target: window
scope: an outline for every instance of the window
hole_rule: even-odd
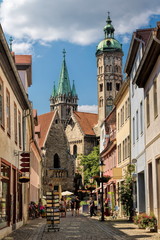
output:
[[[126,137],[125,142],[125,160],[128,156],[127,157],[128,154],[128,145],[127,141],[128,139]]]
[[[104,91],[103,90],[103,84],[100,84],[100,92]]]
[[[118,129],[119,131],[120,123],[120,114],[118,112]]]
[[[140,107],[140,129],[142,135],[143,132],[143,107],[142,102],[141,100]]]
[[[156,118],[158,114],[158,109],[157,94],[157,78],[154,79],[153,90],[153,96],[154,100],[153,98],[154,102],[153,100],[154,104],[154,117]]]
[[[125,158],[125,141],[123,141],[123,161]]]
[[[7,128],[7,132],[10,136],[11,132],[10,117],[10,95],[8,90],[6,90],[6,120]]]
[[[14,104],[14,133],[15,143],[17,143],[17,107],[15,103]]]
[[[125,120],[127,120],[128,116],[128,102],[126,100],[125,105]]]
[[[124,123],[124,105],[121,110],[121,125],[125,124]]]
[[[149,93],[147,93],[146,98],[146,108],[147,122],[147,127],[149,127],[150,123],[150,112],[149,99]]]
[[[130,136],[128,136],[128,158],[130,155]]]
[[[77,145],[74,145],[73,148],[73,154],[76,158],[77,156]]]
[[[128,97],[128,119],[130,116],[130,99]]]
[[[121,163],[121,144],[119,144],[118,147],[118,163]]]
[[[21,125],[22,127],[21,120],[21,114],[19,110],[18,113],[18,127],[19,141],[19,146],[21,149],[22,141],[21,136],[22,138],[21,131]]]
[[[135,144],[135,118],[133,118],[133,144]]]
[[[120,83],[116,83],[116,91],[119,91],[120,89]]]
[[[136,138],[138,141],[139,135],[139,122],[138,109],[136,112]]]
[[[111,82],[107,82],[107,91],[112,91],[112,83]]]
[[[3,83],[0,77],[0,125],[4,127],[4,96],[3,87]]]
[[[60,168],[60,160],[58,155],[57,152],[54,156],[53,163],[53,167],[56,168]]]

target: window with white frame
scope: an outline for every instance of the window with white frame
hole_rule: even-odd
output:
[[[139,118],[138,109],[136,112],[136,138],[138,141],[139,135]]]
[[[154,108],[154,117],[156,118],[158,114],[158,108],[157,93],[157,78],[154,79],[153,88],[153,96],[154,100],[153,98]]]
[[[142,135],[143,132],[143,104],[141,100],[140,105],[140,129]]]
[[[147,120],[146,118],[147,122],[147,127],[149,127],[150,123],[150,109],[149,96],[149,91],[146,96],[146,114]]]
[[[133,144],[135,144],[135,118],[133,116]]]

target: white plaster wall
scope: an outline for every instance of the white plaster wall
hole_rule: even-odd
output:
[[[148,163],[152,161],[152,165],[153,185],[153,201],[154,213],[157,217],[158,212],[157,211],[157,178],[156,163],[156,159],[160,158],[160,97],[159,99],[160,93],[160,57],[159,57],[151,73],[149,78],[146,83],[145,90],[145,98],[147,93],[149,93],[150,111],[150,124],[147,128],[147,124],[145,124],[146,138],[146,156],[147,172],[148,170]],[[153,90],[153,81],[156,75],[157,75],[157,90],[158,110],[158,115],[155,119],[154,114],[154,108],[153,95],[154,97]],[[147,208],[149,213],[149,195],[147,195],[148,201]],[[148,183],[150,179],[149,179],[147,174],[147,183]],[[149,189],[147,185],[147,190],[149,194]],[[146,115],[146,107],[145,109],[145,117]],[[146,97],[145,99],[145,106],[146,104]]]

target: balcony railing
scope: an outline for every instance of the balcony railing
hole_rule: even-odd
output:
[[[67,178],[68,176],[68,171],[66,169],[62,168],[49,168],[50,172],[50,177],[53,178]]]

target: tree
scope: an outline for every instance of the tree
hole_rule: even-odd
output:
[[[120,200],[122,204],[126,215],[129,216],[130,220],[132,220],[133,214],[133,181],[131,175],[132,174],[127,173],[123,183],[121,185],[119,189],[119,200]]]
[[[89,178],[94,176],[99,175],[99,146],[95,146],[97,147],[94,147],[92,152],[90,154],[86,155],[82,155],[80,158],[81,161],[80,162],[81,166],[83,166],[84,180],[84,184],[88,184],[89,182]]]

